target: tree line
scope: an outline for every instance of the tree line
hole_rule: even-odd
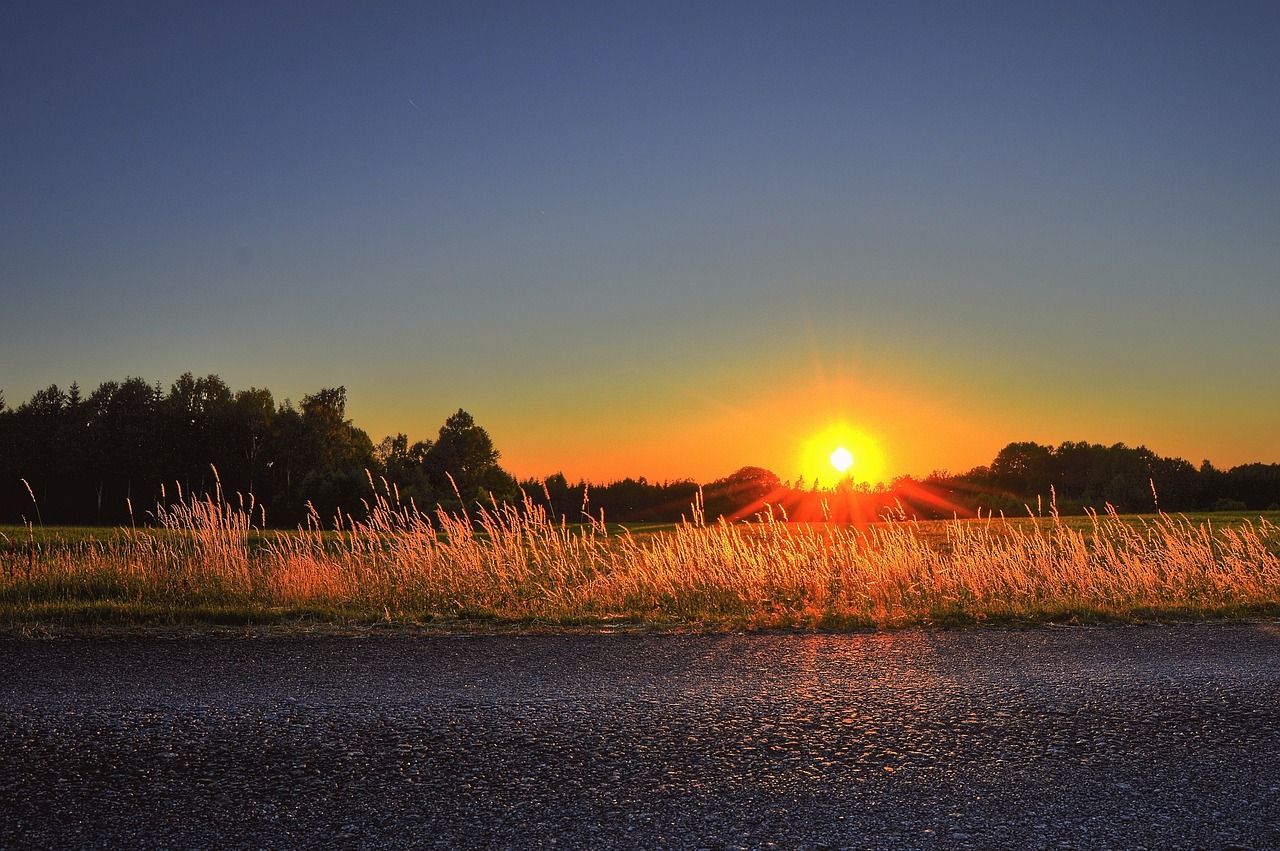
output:
[[[198,378],[187,372],[167,389],[139,378],[105,382],[86,397],[74,382],[65,392],[54,384],[12,410],[0,403],[0,522],[30,521],[106,525],[144,522],[156,505],[194,494],[252,495],[259,514],[254,521],[285,528],[302,524],[314,513],[326,527],[340,514],[359,515],[372,497],[371,475],[398,487],[402,498],[429,510],[441,505],[452,510],[483,500],[510,501],[518,497],[518,484],[497,464],[499,455],[486,431],[461,409],[446,420],[435,439],[410,443],[403,434],[376,444],[346,416],[346,387],[324,388],[299,400],[277,402],[270,390],[253,388],[233,392],[217,374]]]
[[[139,378],[105,382],[86,397],[74,382],[66,391],[52,385],[11,409],[0,392],[0,522],[113,525],[145,522],[157,505],[195,494],[252,495],[257,523],[290,529],[315,516],[327,527],[339,516],[362,517],[376,489],[427,513],[439,507],[454,512],[529,499],[558,519],[672,523],[697,511],[708,519],[753,517],[762,513],[789,520],[863,522],[886,518],[937,518],[1050,511],[1049,500],[1064,515],[1113,506],[1119,512],[1280,509],[1280,464],[1248,464],[1224,470],[1157,455],[1144,447],[1065,442],[1056,447],[1021,441],[1002,448],[990,464],[955,475],[937,471],[922,479],[907,476],[871,488],[844,482],[829,488],[787,482],[763,468],[747,467],[704,485],[689,479],[659,482],[633,477],[607,483],[569,482],[563,474],[519,482],[499,464],[500,455],[488,433],[463,409],[448,417],[434,438],[411,442],[407,435],[388,436],[376,444],[346,416],[346,388],[323,388],[294,404],[258,387],[233,392],[217,375],[198,377],[186,372],[166,389]]]

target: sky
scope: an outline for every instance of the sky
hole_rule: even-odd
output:
[[[430,438],[461,407],[491,433],[506,468],[519,477],[714,479],[751,464],[789,478],[836,476],[824,460],[836,443],[849,444],[859,480],[971,469],[1012,441],[1123,443],[1222,467],[1280,459],[1280,4],[1146,2],[306,3],[15,3],[0,5],[0,383],[11,408],[44,387],[141,377],[167,386],[182,373],[218,374],[234,389],[268,387],[279,401],[345,385],[349,416],[372,437]]]

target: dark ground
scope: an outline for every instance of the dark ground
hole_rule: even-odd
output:
[[[800,635],[117,639],[0,640],[0,845],[7,847],[171,847],[956,848],[1280,848],[1280,625],[1246,625]]]

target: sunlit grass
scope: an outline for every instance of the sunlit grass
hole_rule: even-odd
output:
[[[48,533],[31,527],[4,530],[0,539],[0,626],[11,632],[111,624],[129,626],[268,624],[301,620],[349,624],[370,623],[558,627],[627,624],[706,629],[898,627],[915,624],[1001,624],[1259,617],[1280,615],[1280,528],[1271,517],[1219,519],[1176,515],[1004,518],[924,523],[891,521],[864,527],[792,524],[767,514],[745,523],[705,522],[697,505],[683,524],[635,533],[615,526],[556,523],[535,503],[480,509],[468,518],[439,511],[429,516],[380,496],[363,522],[344,517],[323,529],[317,516],[295,533],[273,533],[254,528],[252,503],[192,498],[156,511],[154,527]]]

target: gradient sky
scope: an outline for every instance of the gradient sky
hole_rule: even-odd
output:
[[[181,372],[217,373],[234,389],[268,386],[279,400],[345,384],[351,417],[375,439],[399,432],[426,439],[460,406],[487,428],[516,476],[717,478],[747,464],[813,477],[803,447],[842,422],[881,458],[861,476],[968,470],[1012,440],[1119,442],[1221,466],[1280,458],[1280,3],[482,3],[3,3],[0,12],[0,387],[12,407],[43,387],[139,376],[168,386]]]

